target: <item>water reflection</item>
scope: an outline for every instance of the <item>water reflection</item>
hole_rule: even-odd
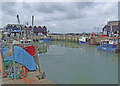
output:
[[[51,41],[51,45],[59,45],[71,48],[79,48],[79,46],[80,48],[79,43],[72,42],[60,41]]]
[[[49,47],[50,43],[43,43],[37,42],[35,44],[38,48],[39,55],[40,54],[44,53],[44,54],[48,51],[46,50],[50,48]]]
[[[51,43],[37,43],[35,44],[39,46],[40,59],[42,68],[46,71],[47,77],[48,79],[56,81],[59,84],[114,84],[118,83],[118,54],[106,52],[104,51],[98,51],[97,46],[80,46],[79,43],[70,42],[56,41],[51,41]],[[46,54],[41,54],[44,53]]]
[[[50,45],[58,45],[71,48],[80,48],[79,43],[71,42],[57,41],[52,41],[50,42],[35,42],[35,45],[39,46],[38,47],[39,54],[45,53],[43,54],[45,54],[49,48]]]

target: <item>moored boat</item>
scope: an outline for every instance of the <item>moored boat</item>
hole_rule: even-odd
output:
[[[101,45],[97,47],[99,48],[97,49],[106,51],[110,52],[119,53],[116,51],[120,50],[118,48],[118,41],[120,38],[118,40],[118,37],[111,37],[105,40],[101,40],[100,44]]]
[[[89,38],[87,37],[83,37],[79,39],[80,46],[81,45],[90,45],[89,40]]]
[[[40,40],[38,41],[40,42],[50,42],[52,40],[49,38],[44,38]]]
[[[50,38],[46,39],[48,38],[43,38],[43,41],[48,42],[46,41],[51,41],[51,39]]]

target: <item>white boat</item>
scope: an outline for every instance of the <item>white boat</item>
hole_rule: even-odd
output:
[[[89,41],[88,43],[89,38],[87,37],[83,37],[79,39],[79,43],[83,45],[89,45]]]
[[[19,41],[13,40],[13,43],[11,44],[19,44]]]
[[[20,40],[20,43],[31,43],[33,41],[30,39],[26,39],[28,40]]]

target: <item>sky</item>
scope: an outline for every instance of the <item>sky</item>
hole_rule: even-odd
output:
[[[39,25],[43,26],[43,25],[47,27],[50,32],[54,32],[65,33],[72,32],[76,33],[83,32],[97,32],[101,31],[103,26],[109,21],[117,21],[118,19],[118,3],[116,2],[2,2],[2,27],[3,27],[8,24],[18,24],[16,16],[18,14],[20,18],[21,24],[26,24],[27,21],[31,26],[32,19],[32,15],[34,15],[35,16],[34,25],[39,26]]]

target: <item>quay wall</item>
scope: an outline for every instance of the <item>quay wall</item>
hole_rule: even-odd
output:
[[[72,36],[70,35],[66,36],[54,35],[50,35],[45,38],[51,38],[51,41],[62,41],[75,42],[79,42],[79,39],[82,37],[78,36]],[[109,37],[102,37],[98,36],[100,37],[96,36],[97,37],[93,36],[93,38],[91,38],[90,42],[96,41],[96,42],[100,44],[100,41],[103,40],[107,39]],[[39,41],[41,39],[45,37],[43,36],[33,36],[32,39],[34,41]],[[16,37],[12,37],[12,39],[15,39],[16,41],[17,37],[16,35]]]
[[[51,40],[54,41],[62,41],[75,42],[79,42],[79,39],[82,37],[78,36],[50,36]],[[107,39],[109,37],[101,37],[95,36],[97,37],[93,36],[94,37],[90,39],[90,43],[91,42],[95,41],[100,44],[100,41],[103,40]]]

